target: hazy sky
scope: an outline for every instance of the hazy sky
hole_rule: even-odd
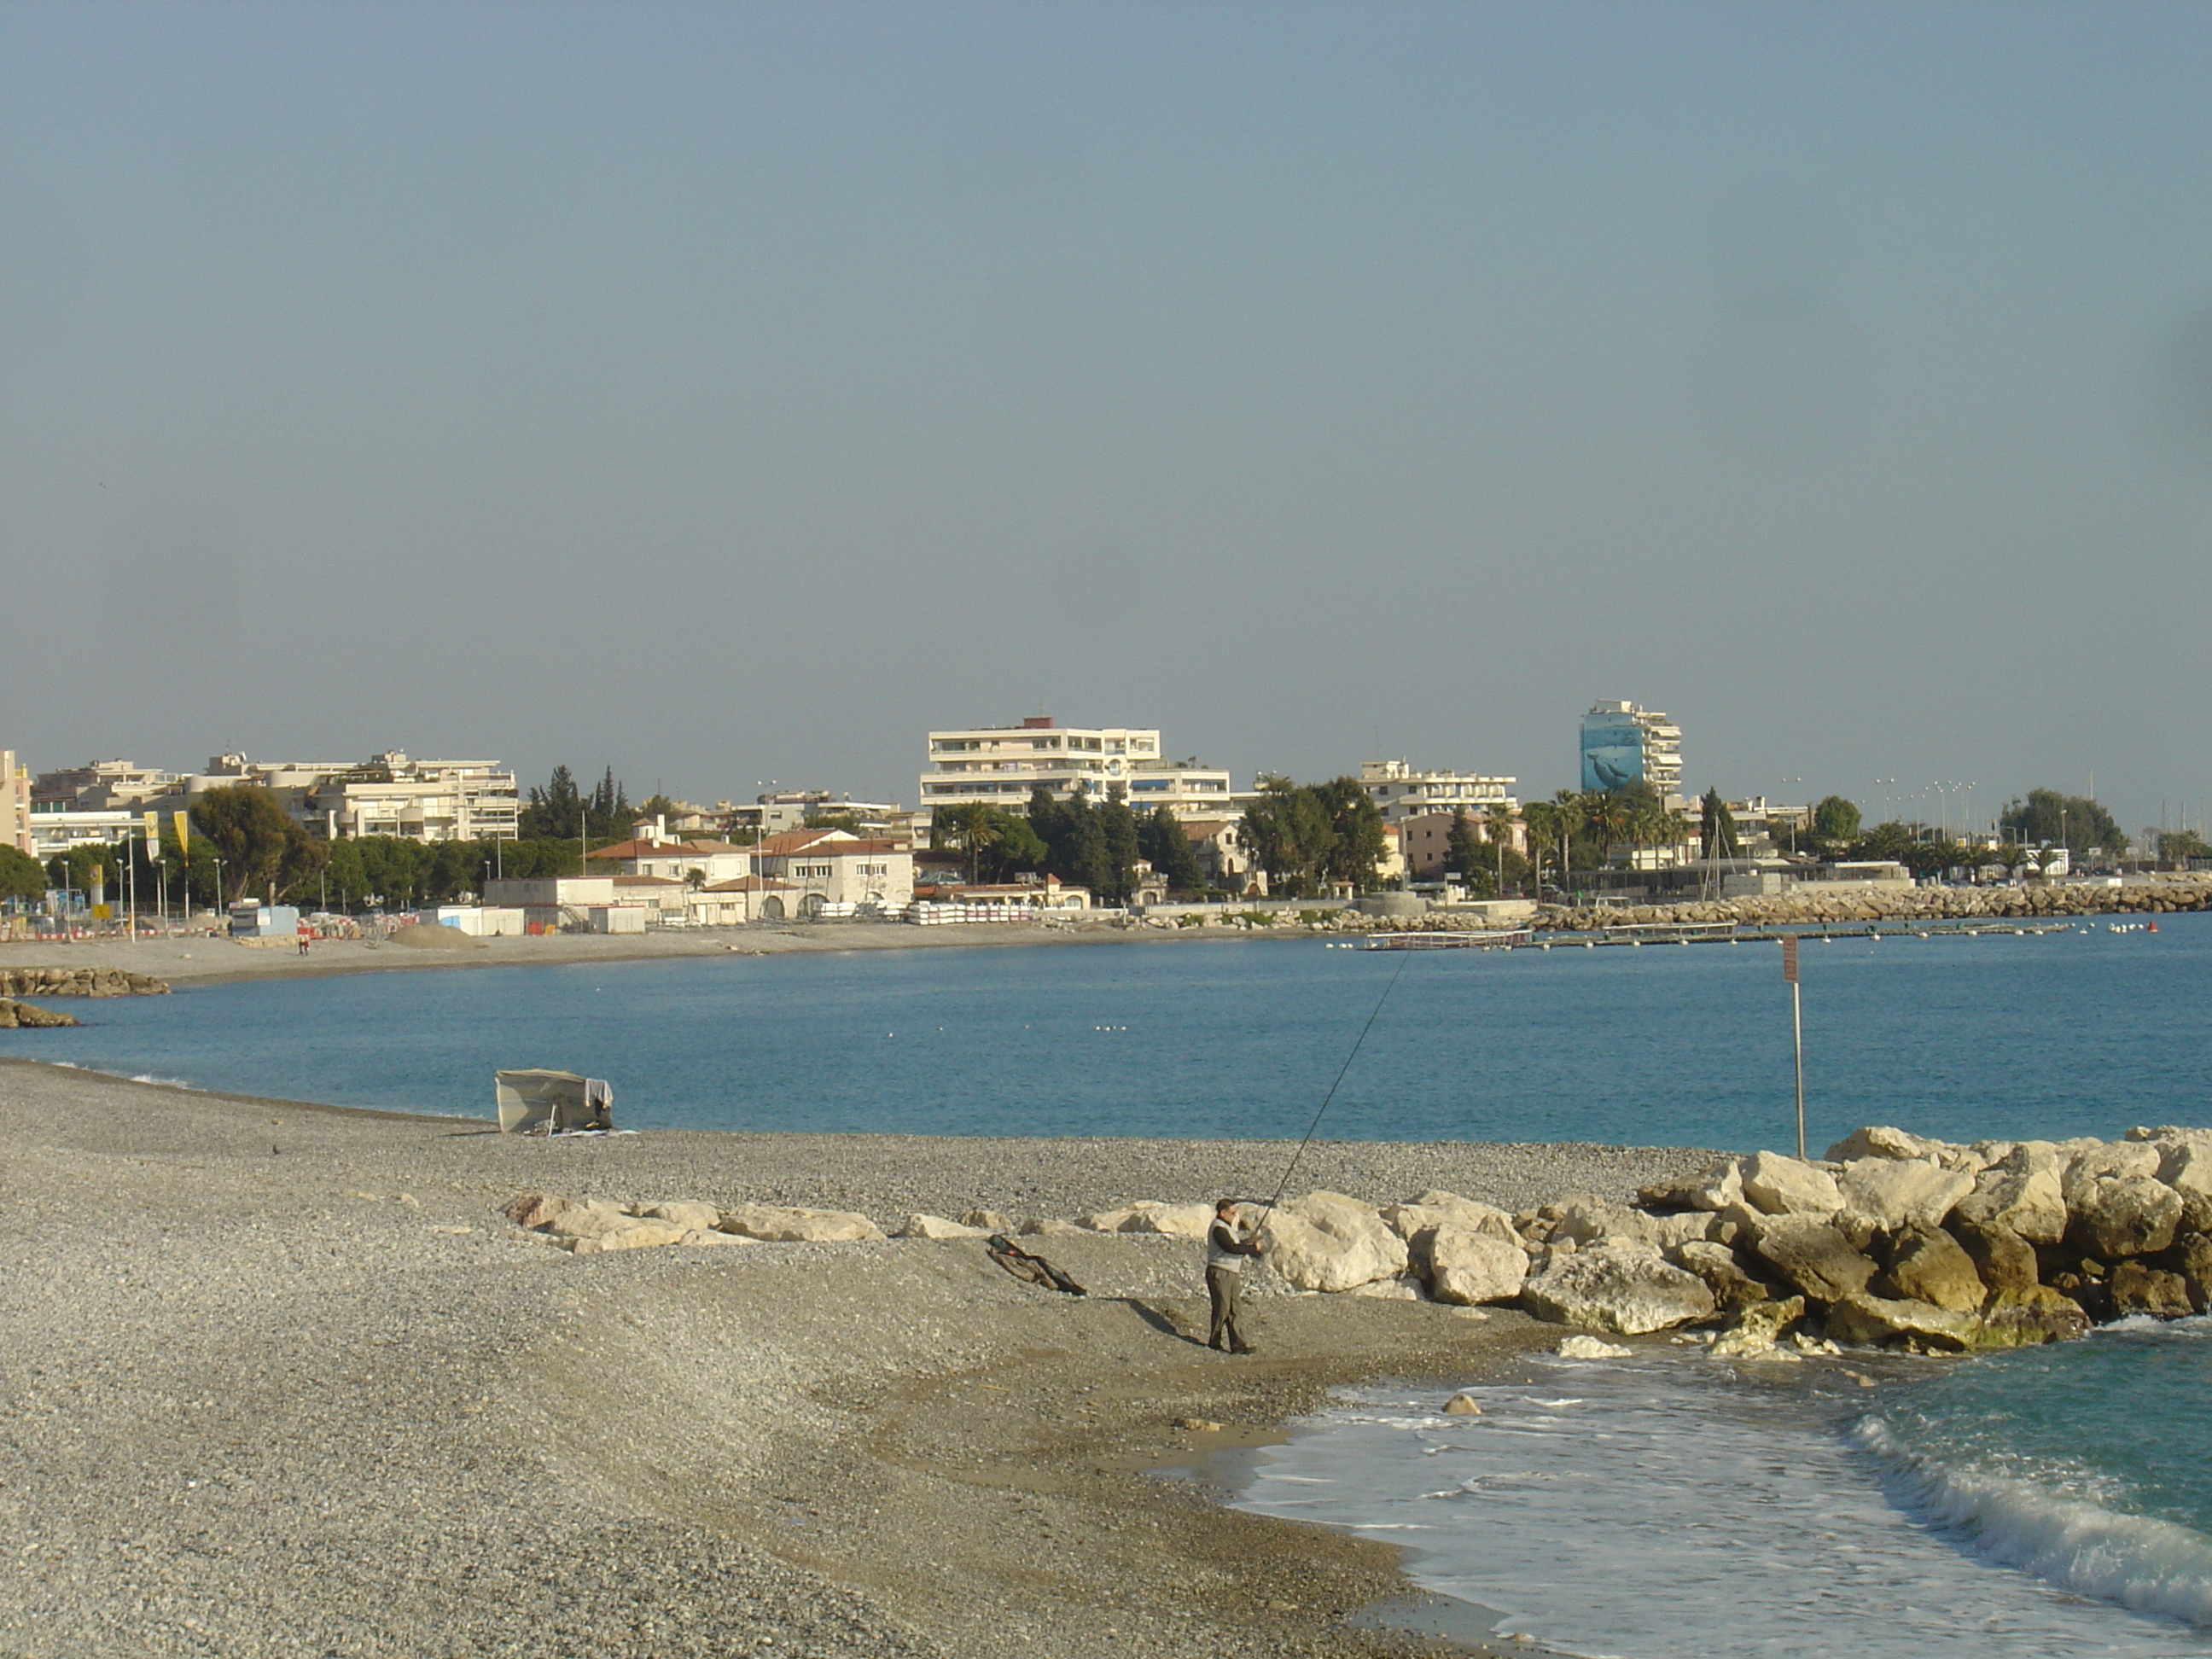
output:
[[[1518,775],[1526,795],[1573,783],[1576,721],[1594,698],[1631,697],[1679,718],[1689,787],[1901,800],[1936,780],[1976,782],[1975,816],[2036,783],[2100,793],[2130,826],[2212,809],[2205,635],[2212,607],[2212,9],[2199,5],[144,5],[0,4],[0,736],[39,769],[113,755],[185,767],[230,746],[263,758],[354,757],[384,746],[622,772],[633,790],[746,798],[763,779],[911,800],[928,726],[1019,720],[1159,726],[1175,754],[1320,777],[1377,754]]]

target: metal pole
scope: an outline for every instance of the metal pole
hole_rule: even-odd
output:
[[[1793,980],[1791,985],[1795,1069],[1796,1156],[1802,1162],[1806,1157],[1804,1115],[1804,1073],[1802,1053],[1801,987]]]

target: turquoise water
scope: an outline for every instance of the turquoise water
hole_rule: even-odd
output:
[[[1956,1364],[1905,1361],[1874,1392],[1826,1368],[1733,1368],[1674,1350],[1644,1348],[1629,1361],[1534,1360],[1522,1379],[1475,1384],[1481,1417],[1443,1416],[1448,1389],[1362,1390],[1266,1455],[1241,1504],[1262,1513],[1343,1526],[1407,1549],[1409,1571],[1424,1586],[1500,1612],[1501,1626],[1570,1653],[1654,1659],[1768,1659],[1817,1653],[1908,1659],[1930,1654],[2008,1659],[2212,1654],[2212,1499],[2201,1447],[2212,1420],[2212,1331],[2197,1320],[2110,1328],[2085,1341]]]
[[[82,1030],[0,1032],[0,1050],[228,1091],[404,1109],[486,1114],[495,1067],[549,1065],[611,1079],[627,1126],[986,1133],[1277,1136],[1299,1133],[1392,975],[1405,969],[1322,1127],[1329,1136],[1785,1146],[1791,1133],[1789,1006],[1771,944],[1439,953],[1363,952],[1302,939],[848,953],[396,973],[211,987],[160,998],[75,1004]],[[2040,937],[1840,939],[1804,949],[1808,1137],[1815,1149],[1869,1120],[1954,1139],[2116,1133],[2131,1123],[2203,1121],[2203,1079],[2212,1073],[2212,917],[2186,916],[2151,934],[2085,930]]]

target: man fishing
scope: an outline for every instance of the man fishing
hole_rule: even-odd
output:
[[[1212,1309],[1208,1347],[1239,1354],[1250,1354],[1257,1351],[1243,1340],[1237,1322],[1243,1260],[1261,1255],[1261,1247],[1256,1237],[1239,1225],[1237,1204],[1232,1199],[1219,1200],[1206,1237],[1206,1280]]]

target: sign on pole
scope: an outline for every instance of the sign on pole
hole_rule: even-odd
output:
[[[1794,934],[1783,939],[1783,976],[1791,993],[1796,1093],[1796,1155],[1802,1161],[1806,1156],[1804,1126],[1804,1098],[1801,994],[1799,978],[1799,940]]]

